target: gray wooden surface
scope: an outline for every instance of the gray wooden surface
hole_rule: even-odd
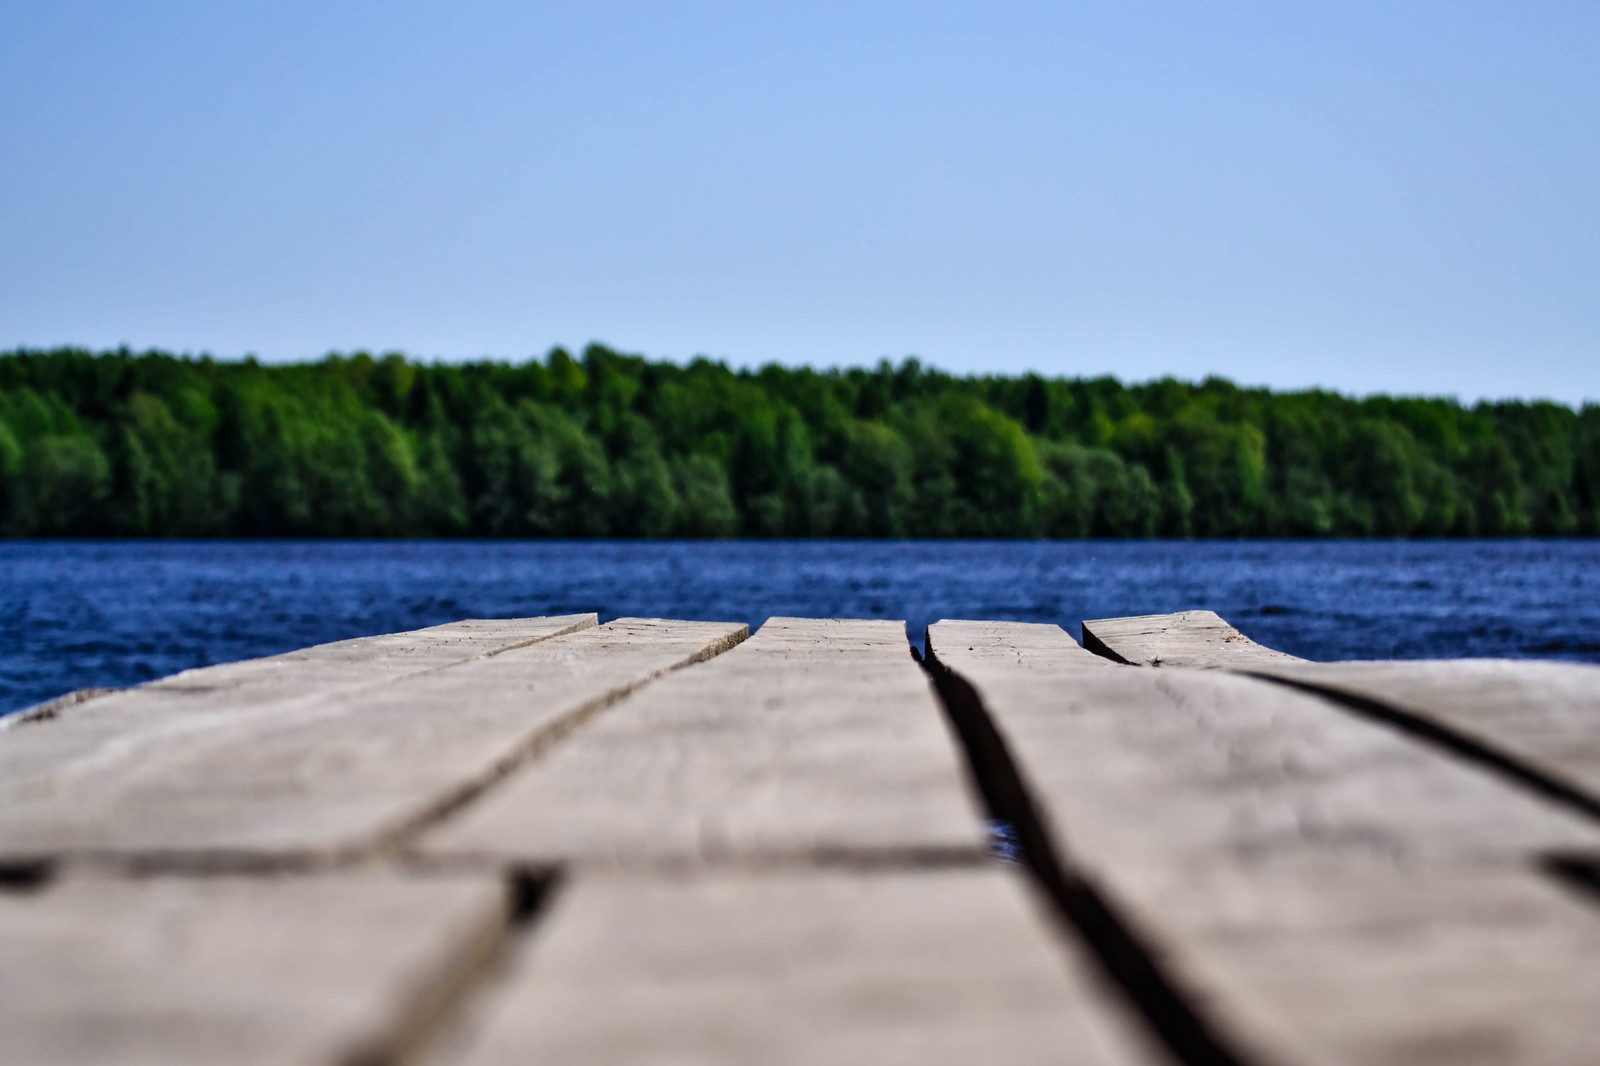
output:
[[[110,713],[123,708],[145,720],[156,713],[180,713],[224,706],[232,710],[285,700],[364,688],[501,652],[596,625],[595,614],[575,615],[499,620],[464,620],[414,631],[376,635],[309,647],[277,655],[189,670],[127,690],[103,692],[94,707],[68,713]],[[25,724],[24,717],[0,720],[8,725]]]
[[[1084,647],[1118,662],[1147,666],[1238,667],[1299,661],[1294,657],[1258,644],[1212,611],[1192,610],[1171,614],[1088,620],[1083,621]]]
[[[1148,1064],[1165,1062],[1117,993],[1096,984],[1091,956],[1030,900],[1020,869],[994,867],[958,749],[899,623],[773,619],[745,646],[740,625],[630,620],[573,630],[566,620],[499,633],[488,648],[406,634],[205,671],[88,703],[0,734],[0,763],[19,772],[0,782],[0,849],[18,874],[31,857],[103,860],[0,891],[0,1062],[390,1062],[423,1058],[577,1062],[1024,1061]],[[527,867],[569,869],[551,912],[518,927],[507,920]],[[376,853],[403,864],[317,872]],[[422,845],[374,853],[375,843],[405,844],[432,825]],[[319,859],[277,867],[242,859]]]
[[[1163,1062],[1128,1025],[1116,1000],[1084,978],[1089,956],[1025,899],[1018,871],[995,869],[984,857],[981,818],[935,695],[898,622],[773,618],[746,643],[693,670],[680,672],[623,701],[492,794],[425,838],[417,850],[427,858],[569,864],[575,874],[537,930],[520,947],[511,977],[484,996],[484,1016],[443,1059],[464,1063]]]
[[[1509,761],[1600,808],[1600,667],[1584,664],[1516,660],[1366,661],[1315,663],[1262,648],[1210,611],[1192,611],[1180,614],[1085,621],[1086,640],[1097,639],[1105,651],[1131,663],[1220,667],[1282,680],[1372,703],[1406,720],[1469,742],[1490,756]]]
[[[721,651],[744,636],[744,625],[620,619],[605,626],[584,628],[480,656],[359,686],[339,683],[264,701],[236,700],[234,690],[166,689],[151,686],[91,701],[55,719],[9,729],[0,744],[0,856],[117,856],[233,862],[266,858],[315,859],[371,848],[433,816],[507,771],[545,739],[653,677]],[[359,668],[359,661],[335,659],[337,669]]]
[[[1284,1064],[1593,1063],[1600,988],[1600,909],[1536,869],[1544,853],[1600,849],[1596,826],[1384,725],[1352,716],[1323,699],[1268,682],[1213,670],[1092,669],[1066,654],[1057,670],[1019,666],[1003,644],[977,648],[940,624],[928,632],[931,652],[976,688],[1034,794],[1059,851],[1127,914],[1190,1003],[1254,1061]]]
[[[993,869],[891,871],[704,871],[681,876],[583,875],[561,892],[538,935],[525,940],[473,1028],[444,1048],[436,1061],[462,1066],[510,1066],[523,1063],[870,1064],[1152,1064],[1159,1061],[1130,1030],[1078,962],[1069,959],[1015,876]]]
[[[930,628],[931,676],[912,660],[901,622],[772,619],[749,641],[739,624],[583,617],[459,623],[191,672],[0,727],[0,1061],[8,1064],[264,1062],[337,1064],[1015,1062],[1277,1066],[1593,1063],[1600,1008],[1600,896],[1549,875],[1550,857],[1600,857],[1596,815],[1414,726],[1428,721],[1583,790],[1596,787],[1595,668],[1499,663],[1308,664],[1255,645],[1207,612],[1085,624],[1142,670],[1084,650],[1055,625],[946,620]],[[1033,866],[998,864],[986,855],[985,802],[1006,813]]]
[[[1600,809],[1600,667],[1585,664],[1500,660],[1461,660],[1453,661],[1304,663],[1254,666],[1253,672],[1371,701],[1414,720],[1444,730],[1588,798],[1592,805]]]
[[[136,879],[71,877],[26,894],[0,892],[0,1061],[13,1066],[212,1066],[229,1063],[345,1063],[406,1049],[408,1037],[458,991],[455,987],[500,942],[508,911],[501,882],[491,877],[449,878],[342,873],[288,878],[203,877]]]
[[[952,649],[982,655],[986,660],[1005,661],[1018,668],[1057,671],[1064,665],[1099,668],[1116,665],[1113,661],[1086,650],[1059,626],[1051,624],[962,620],[940,620],[938,624],[941,642]]]
[[[422,850],[431,855],[486,855],[537,862],[572,860],[616,862],[770,855],[836,854],[891,849],[905,852],[962,850],[978,855],[984,846],[978,812],[969,796],[957,750],[927,678],[912,658],[902,622],[772,618],[748,641],[698,668],[665,679],[619,705],[500,789],[424,839]]]

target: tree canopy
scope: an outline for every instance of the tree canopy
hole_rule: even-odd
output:
[[[398,354],[353,354],[293,365],[70,349],[0,353],[0,532],[7,536],[958,537],[1592,536],[1600,532],[1600,407],[1518,402],[1480,403],[1241,388],[1218,378],[1125,385],[1112,378],[956,377],[909,361],[870,368],[736,370],[702,358],[681,366],[591,346],[576,358],[561,348],[528,363],[421,364]]]

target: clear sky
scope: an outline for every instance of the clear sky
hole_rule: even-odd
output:
[[[0,346],[76,343],[302,360],[335,349],[399,349],[426,358],[521,357],[594,339],[651,356],[838,365],[915,355],[951,371],[1230,378],[1282,387],[1600,400],[1600,3],[1363,2],[618,4],[605,2],[0,2]]]

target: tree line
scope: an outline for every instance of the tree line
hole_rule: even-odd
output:
[[[875,368],[734,370],[719,362],[660,363],[593,344],[577,358],[561,348],[528,363],[430,364],[362,353],[293,365],[70,349],[0,353],[0,533],[7,536],[250,537],[1292,537],[1597,535],[1600,531],[1600,406],[1381,397],[1355,399],[1327,391],[1271,392],[1213,378],[1200,382],[949,375],[908,360]]]

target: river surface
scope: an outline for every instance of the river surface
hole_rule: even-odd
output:
[[[1079,637],[1081,619],[1210,608],[1263,643],[1311,659],[1505,656],[1600,661],[1600,540],[1558,541],[957,542],[813,541],[666,542],[424,541],[0,542],[0,714],[82,687],[130,685],[185,669],[367,634],[409,629],[461,619],[598,611],[602,621],[625,615],[761,622],[774,615],[904,618],[913,643],[939,617],[1057,622]]]

